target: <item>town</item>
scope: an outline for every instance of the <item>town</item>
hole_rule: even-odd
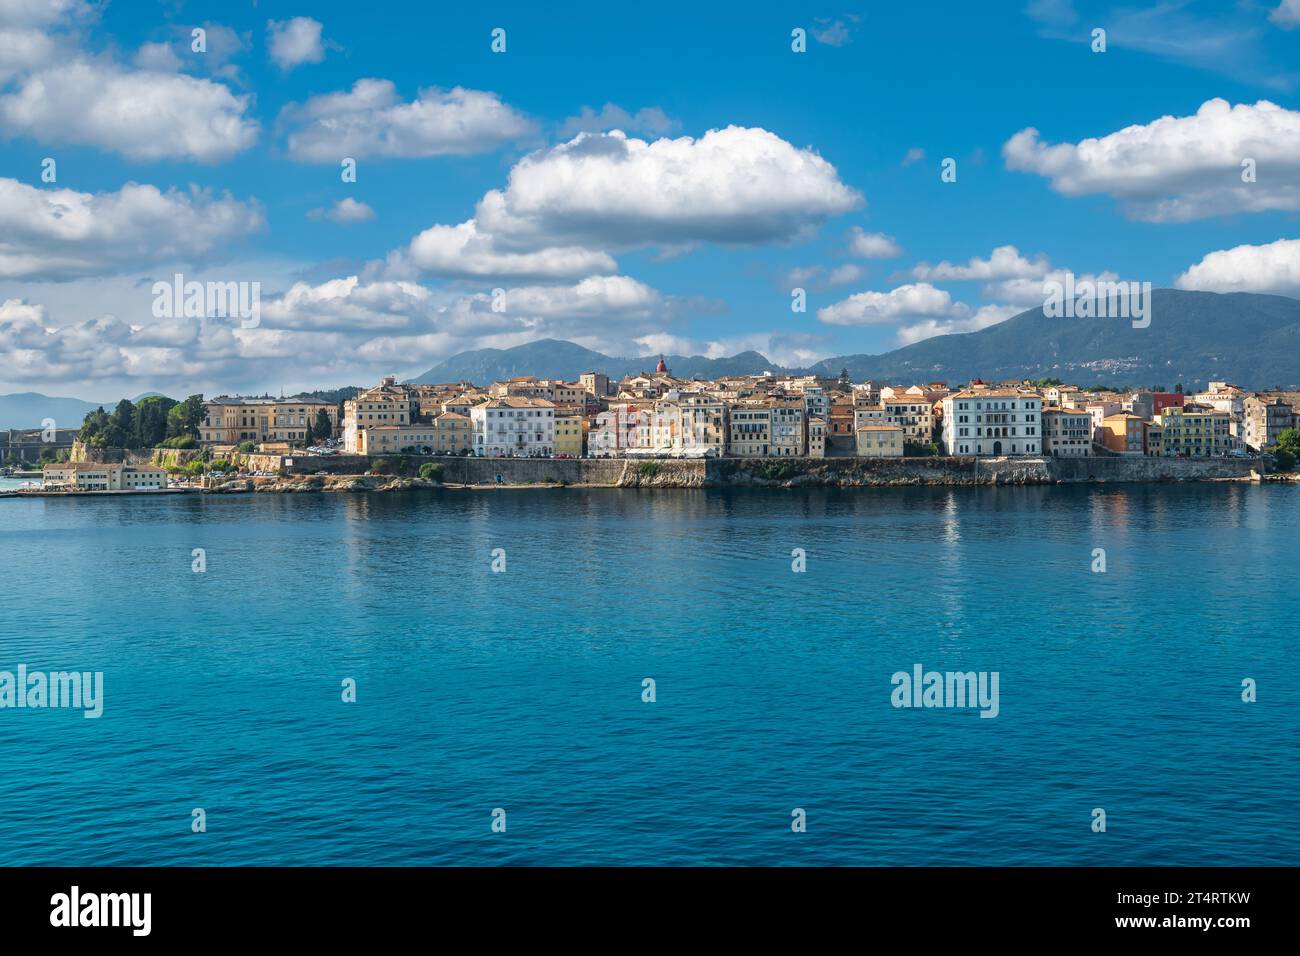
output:
[[[45,490],[108,491],[165,490],[188,475],[281,474],[297,460],[319,461],[336,456],[381,465],[398,456],[469,456],[491,458],[888,458],[946,456],[955,458],[1090,457],[1247,458],[1269,454],[1282,472],[1294,468],[1300,391],[1248,391],[1228,382],[1212,381],[1203,391],[1122,390],[1066,385],[1054,379],[988,382],[977,379],[953,389],[945,382],[892,385],[813,376],[739,375],[709,381],[674,377],[661,356],[656,369],[616,381],[595,370],[570,381],[523,376],[490,383],[402,384],[392,375],[339,401],[321,397],[194,397],[151,414],[166,416],[168,436],[156,450],[175,449],[180,456],[115,460],[101,451],[116,441],[112,416],[100,409],[76,432],[60,435],[56,454],[38,442],[16,443],[11,432],[7,466],[32,467],[27,451],[39,451]]]

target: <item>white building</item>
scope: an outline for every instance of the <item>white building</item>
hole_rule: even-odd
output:
[[[555,406],[550,400],[531,398],[508,397],[492,399],[470,409],[474,455],[482,457],[551,457],[554,453],[554,430]]]
[[[1001,456],[1008,455],[1037,455],[1041,453],[1041,398],[1037,393],[1012,389],[974,389],[959,391],[943,399],[943,444],[947,455]]]

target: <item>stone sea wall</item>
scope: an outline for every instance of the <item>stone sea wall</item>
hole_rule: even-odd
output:
[[[1232,458],[1189,460],[1115,457],[1076,459],[1034,458],[891,458],[651,460],[595,459],[495,459],[443,457],[417,459],[442,463],[444,485],[477,486],[569,486],[635,488],[790,487],[812,486],[853,487],[928,485],[1024,485],[1053,483],[1248,480],[1258,462]],[[336,461],[330,475],[300,474],[271,479],[234,479],[214,491],[379,491],[437,487],[437,483],[419,479],[361,475],[354,464],[349,474]]]

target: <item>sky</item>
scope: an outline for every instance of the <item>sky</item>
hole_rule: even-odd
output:
[[[618,10],[607,4],[467,4],[154,0],[0,0],[0,389],[108,400],[153,390],[169,394],[290,392],[414,376],[460,351],[560,337],[614,355],[731,354],[751,348],[791,367],[842,354],[883,352],[938,334],[978,330],[1042,303],[1044,282],[1068,272],[1171,287],[1300,295],[1300,0],[1099,4],[1058,0],[884,4],[662,3]],[[257,315],[188,315],[168,289],[181,283],[240,283]]]

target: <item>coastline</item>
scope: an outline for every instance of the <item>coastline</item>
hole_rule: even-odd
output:
[[[1096,483],[1292,480],[1284,476],[1263,476],[1254,470],[1258,460],[1240,459],[1083,458],[1075,459],[1033,458],[986,459],[932,457],[924,458],[793,458],[680,460],[674,459],[535,459],[429,458],[444,465],[442,481],[408,477],[344,474],[232,479],[204,492],[210,493],[380,492],[443,488],[452,490],[579,488],[643,488],[688,489],[734,487],[796,488],[801,487],[853,487],[1033,485]]]

